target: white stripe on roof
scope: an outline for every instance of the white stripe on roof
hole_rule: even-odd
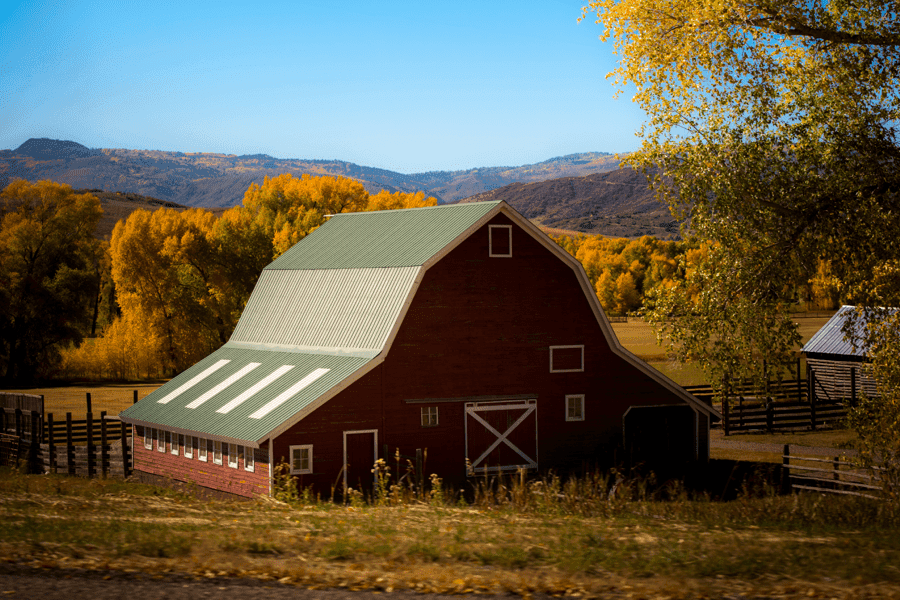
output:
[[[250,415],[250,418],[257,419],[261,419],[309,385],[330,371],[330,369],[324,368],[318,368],[292,386],[287,390]]]
[[[291,365],[283,365],[266,377],[238,396],[228,403],[217,410],[216,412],[222,414],[226,414],[260,391],[265,387],[295,367]]]
[[[251,371],[260,366],[261,363],[251,362],[240,370],[233,374],[210,390],[199,397],[185,407],[189,409],[194,409],[198,407],[208,400],[228,387]]]
[[[206,369],[158,401],[157,402],[161,404],[166,404],[184,392],[191,388],[216,371],[230,362],[230,360],[222,359]]]

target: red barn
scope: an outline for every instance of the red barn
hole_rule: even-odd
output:
[[[642,459],[682,463],[707,460],[709,421],[718,413],[619,345],[580,263],[504,202],[487,202],[428,208],[337,215],[264,269],[229,343],[119,415],[136,428],[135,470],[244,496],[270,492],[272,466],[284,460],[303,485],[327,495],[336,481],[353,487],[370,485],[373,461],[428,448],[426,470],[459,487],[473,474],[525,469],[563,473]]]

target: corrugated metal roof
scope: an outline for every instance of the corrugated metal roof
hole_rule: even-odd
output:
[[[860,349],[854,350],[851,343],[845,340],[845,335],[843,327],[849,315],[855,311],[857,307],[844,305],[826,323],[802,348],[802,352],[862,357],[867,353]],[[859,321],[856,327],[858,333],[862,327]]]
[[[291,270],[268,270],[263,272],[229,342],[243,344],[263,344],[274,349],[373,356],[381,351],[419,272],[420,266],[387,269]]]
[[[266,270],[291,269],[340,269],[420,266],[498,205],[499,201],[422,208],[359,213],[344,213],[336,215],[310,235],[267,266]]]
[[[229,343],[162,386],[136,404],[121,412],[119,416],[127,420],[154,424],[162,428],[182,429],[210,435],[255,443],[369,362],[371,358],[236,348]]]

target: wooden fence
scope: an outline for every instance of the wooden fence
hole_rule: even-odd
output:
[[[852,495],[876,499],[880,499],[881,488],[872,473],[839,456],[824,458],[820,456],[806,456],[791,454],[789,445],[784,445],[783,454],[783,473],[785,477],[785,491],[803,490],[842,495]]]
[[[3,421],[0,425],[0,463],[9,466],[22,466],[32,473],[59,473],[91,477],[115,475],[126,477],[130,475],[132,462],[131,439],[131,427],[116,417],[107,417],[105,410],[95,419],[93,413],[87,413],[84,420],[73,420],[71,413],[67,413],[65,422],[56,422],[52,413],[47,413],[47,421],[42,421],[37,410],[27,413],[17,408],[12,414],[6,410],[0,411]]]

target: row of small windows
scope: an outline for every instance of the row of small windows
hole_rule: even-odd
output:
[[[254,449],[236,444],[225,444],[220,441],[179,434],[170,431],[144,427],[144,449],[152,450],[155,445],[158,452],[163,453],[167,451],[176,456],[180,455],[188,459],[193,459],[196,454],[198,461],[207,462],[211,454],[213,464],[223,465],[226,461],[229,467],[237,469],[241,461],[245,471],[255,472],[255,458]]]

